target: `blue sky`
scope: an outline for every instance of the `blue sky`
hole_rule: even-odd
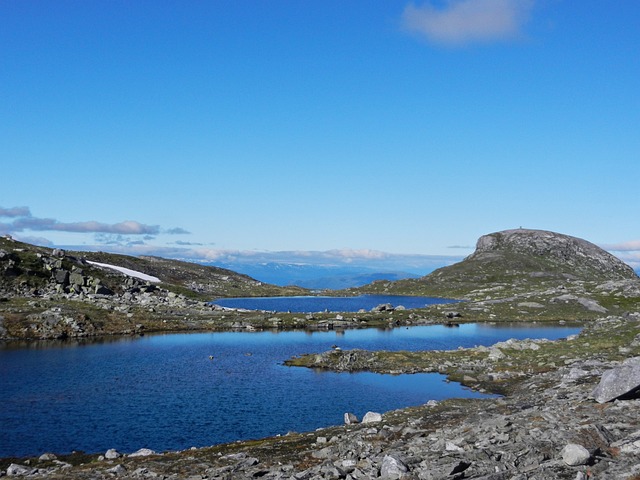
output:
[[[0,232],[40,244],[94,246],[101,249],[214,259],[224,254],[251,255],[272,252],[330,252],[344,260],[390,256],[463,256],[471,253],[479,235],[520,226],[555,231],[584,238],[605,247],[633,265],[640,266],[640,94],[640,3],[634,0],[608,2],[556,0],[358,1],[86,1],[3,0],[0,4]]]

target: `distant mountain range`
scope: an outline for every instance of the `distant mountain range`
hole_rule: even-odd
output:
[[[418,278],[427,274],[432,270],[425,271],[420,274],[402,271],[378,271],[374,269],[361,266],[341,266],[281,263],[269,262],[252,264],[241,262],[217,262],[209,264],[232,270],[249,276],[260,281],[280,286],[286,286],[295,285],[314,290],[331,289],[340,289],[363,286],[377,280],[387,280],[392,281],[411,278]]]

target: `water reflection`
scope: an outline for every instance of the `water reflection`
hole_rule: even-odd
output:
[[[397,350],[453,349],[459,346],[487,345],[512,338],[540,337],[557,338],[577,333],[577,327],[535,327],[463,325],[455,329],[436,326],[374,330],[319,331],[171,334],[130,337],[52,341],[0,346],[0,426],[0,457],[34,455],[49,451],[61,453],[77,450],[101,453],[113,447],[125,452],[145,447],[161,450],[181,449],[285,433],[290,430],[305,431],[342,422],[342,415],[348,411],[360,416],[370,410],[381,412],[450,397],[475,397],[480,396],[436,374],[399,375],[318,373],[307,369],[284,367],[281,362],[296,355],[325,351],[336,345],[344,349]]]

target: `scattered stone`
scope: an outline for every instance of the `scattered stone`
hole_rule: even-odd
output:
[[[367,412],[363,418],[362,421],[363,424],[381,422],[382,420],[382,416],[380,413],[374,412]]]
[[[567,465],[572,466],[586,465],[590,461],[591,455],[587,449],[580,445],[576,444],[567,444],[561,452],[562,459]]]
[[[408,468],[406,464],[399,459],[394,456],[390,455],[385,455],[383,458],[381,467],[380,472],[380,476],[384,479],[397,479],[402,477],[404,473],[408,472]]]
[[[127,473],[127,470],[123,465],[119,464],[105,471],[108,473],[114,474],[117,476],[123,475]]]
[[[114,449],[110,449],[106,451],[105,455],[104,455],[106,459],[115,459],[121,457],[121,454]]]
[[[371,312],[377,312],[394,311],[394,308],[392,304],[388,303],[384,304],[381,304],[371,309]]]
[[[489,350],[489,354],[488,356],[489,360],[493,360],[493,361],[502,359],[506,357],[506,355],[498,348],[494,346]]]
[[[39,457],[39,461],[49,461],[56,460],[57,458],[57,456],[55,454],[51,453],[44,453]]]
[[[593,390],[592,395],[595,400],[599,403],[605,403],[626,395],[632,395],[636,393],[640,390],[640,357],[633,357],[625,361],[620,367],[609,370],[604,373],[598,386]]]
[[[345,413],[344,416],[344,423],[347,425],[355,424],[359,423],[359,421],[356,415],[352,413]]]
[[[25,476],[34,474],[38,469],[33,468],[23,465],[13,463],[7,468],[6,475],[9,476]]]
[[[464,452],[464,449],[460,447],[454,443],[450,441],[447,441],[445,445],[445,450],[449,452],[457,452],[459,453]]]
[[[544,305],[541,304],[537,302],[522,302],[517,304],[518,307],[525,308],[533,308],[537,309],[544,308]]]
[[[128,457],[141,457],[145,456],[156,455],[156,452],[150,449],[146,448],[142,448],[137,451],[128,455]]]
[[[606,313],[608,310],[600,305],[599,303],[594,300],[586,298],[578,298],[577,302],[588,310],[600,313]]]

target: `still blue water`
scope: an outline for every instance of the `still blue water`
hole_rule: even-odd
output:
[[[223,307],[253,310],[278,311],[283,312],[288,311],[296,313],[329,311],[334,312],[356,312],[361,309],[370,310],[379,305],[389,303],[395,307],[402,305],[408,309],[423,308],[428,305],[435,304],[455,303],[457,300],[418,296],[376,295],[363,295],[354,297],[303,296],[283,297],[253,297],[227,298],[215,300],[213,303]]]
[[[487,345],[510,338],[559,338],[578,332],[579,328],[497,327],[478,325],[462,325],[458,328],[432,326],[379,330],[375,329],[320,332],[285,332],[173,334],[106,340],[81,344],[70,342],[49,342],[20,347],[0,344],[0,457],[36,455],[46,452],[66,453],[75,450],[103,452],[110,448],[129,453],[145,446],[158,451],[175,450],[312,429],[342,423],[345,411],[354,413],[360,418],[368,411],[385,411],[451,397],[480,397],[454,383],[445,383],[443,376],[436,374],[397,375],[332,373],[282,366],[283,361],[297,354],[325,351],[335,344],[345,349],[356,348],[398,350],[452,349],[461,346]]]

